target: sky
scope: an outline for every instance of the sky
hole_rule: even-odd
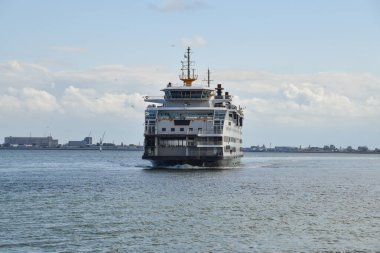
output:
[[[198,84],[203,84],[208,67],[211,71],[212,86],[221,83],[234,97],[235,103],[245,107],[244,146],[258,145],[275,146],[320,146],[333,144],[338,147],[357,146],[380,147],[380,1],[337,0],[333,1],[270,0],[266,1],[244,0],[229,1],[217,0],[186,0],[96,1],[0,0],[0,144],[5,136],[46,136],[50,134],[62,144],[91,135],[96,143],[105,131],[104,142],[143,144],[144,111],[146,104],[143,100],[144,95],[162,95],[161,89],[169,82],[179,83],[180,63],[187,47],[192,47],[196,71],[199,76]]]

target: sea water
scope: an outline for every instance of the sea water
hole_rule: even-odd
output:
[[[355,251],[374,252],[380,250],[380,155],[246,153],[239,167],[217,169],[185,168],[152,169],[148,161],[141,160],[142,152],[90,151],[24,151],[0,150],[0,252],[284,252]]]

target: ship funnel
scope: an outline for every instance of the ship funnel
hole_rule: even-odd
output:
[[[217,89],[216,87],[217,94],[217,98],[222,98],[222,90],[224,90],[224,87],[223,89],[221,84],[217,84]]]

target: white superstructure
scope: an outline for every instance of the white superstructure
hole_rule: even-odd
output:
[[[198,78],[190,67],[190,48],[188,48],[180,77],[184,85],[176,86],[170,83],[162,91],[166,94],[162,97],[145,97],[145,101],[150,103],[145,112],[145,129],[144,133],[145,139],[144,146],[145,148],[143,158],[152,161],[153,165],[158,166],[185,164],[200,166],[221,166],[238,164],[243,155],[242,148],[242,137],[243,113],[242,109],[232,104],[232,96],[227,92],[223,93],[222,85],[218,84],[216,89],[210,88],[208,79],[208,86],[199,86],[191,84]]]

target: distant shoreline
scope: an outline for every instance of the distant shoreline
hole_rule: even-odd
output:
[[[244,151],[244,153],[302,153],[312,153],[331,154],[380,154],[380,152],[370,151],[365,151],[361,152],[357,151],[356,152],[342,151]]]
[[[100,151],[99,148],[100,147],[92,148],[51,148],[31,147],[0,147],[0,150],[56,150],[65,151],[69,150],[76,151],[84,150],[93,151]],[[143,149],[133,148],[119,148],[121,147],[115,148],[112,147],[112,148],[102,146],[102,151],[143,151]]]
[[[244,153],[281,153],[285,154],[290,153],[309,154],[375,154],[380,155],[380,152],[372,151],[365,151],[361,152],[357,151],[350,152],[346,151],[333,151],[335,152],[329,151],[244,151]],[[96,149],[95,147],[87,148],[52,148],[30,147],[0,147],[0,150],[28,150],[32,151],[37,150],[47,150],[70,151],[100,151],[98,146]],[[145,150],[142,150],[144,149],[123,147],[124,148],[116,147],[104,147],[103,145],[102,151],[139,151],[141,152]]]

